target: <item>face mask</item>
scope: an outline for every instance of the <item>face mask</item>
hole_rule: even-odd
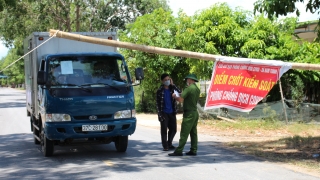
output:
[[[168,80],[163,83],[165,86],[169,86],[170,84],[170,80]]]

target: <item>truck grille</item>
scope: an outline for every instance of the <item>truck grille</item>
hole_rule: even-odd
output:
[[[112,118],[112,114],[106,114],[104,115],[97,115],[96,114],[97,118],[96,120],[103,119],[107,119]],[[86,115],[88,116],[74,116],[72,117],[76,120],[90,120],[89,117],[91,115]]]

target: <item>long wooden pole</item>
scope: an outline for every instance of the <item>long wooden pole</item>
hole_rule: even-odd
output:
[[[151,53],[166,55],[178,56],[181,57],[191,58],[203,60],[214,61],[218,58],[223,56],[203,53],[194,52],[190,51],[179,50],[163,48],[151,46],[141,45],[125,42],[116,41],[112,40],[98,38],[86,36],[60,31],[56,34],[56,37],[68,39],[78,41],[91,43],[122,48],[130,49],[135,50]],[[319,70],[320,72],[320,64],[295,63],[292,63],[292,69],[309,70]],[[59,30],[56,30],[50,29],[50,36],[52,36]]]

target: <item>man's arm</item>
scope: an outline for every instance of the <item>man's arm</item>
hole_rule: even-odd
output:
[[[156,97],[156,106],[158,114],[160,113],[161,105],[161,91],[159,90],[157,90]]]
[[[181,90],[174,84],[172,84],[173,89],[177,91],[179,93],[181,93]]]
[[[176,97],[176,94],[174,93],[173,92],[172,97],[176,99],[175,100],[181,103],[183,103],[184,99],[185,98],[180,97]]]
[[[181,93],[181,91],[174,83],[171,77],[170,79],[170,83],[173,89],[174,90],[175,90],[179,93]]]
[[[175,100],[181,103],[183,103],[185,98],[187,98],[188,94],[190,93],[189,88],[185,88],[184,90],[178,98],[177,96],[174,92],[172,95],[173,98],[175,98]]]

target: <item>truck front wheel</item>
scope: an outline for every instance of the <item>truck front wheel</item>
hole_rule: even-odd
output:
[[[41,128],[41,143],[42,151],[45,157],[49,157],[53,155],[54,149],[54,141],[48,139],[44,133],[43,128]]]
[[[127,150],[128,142],[128,136],[119,136],[115,138],[115,146],[118,152],[125,152]]]

